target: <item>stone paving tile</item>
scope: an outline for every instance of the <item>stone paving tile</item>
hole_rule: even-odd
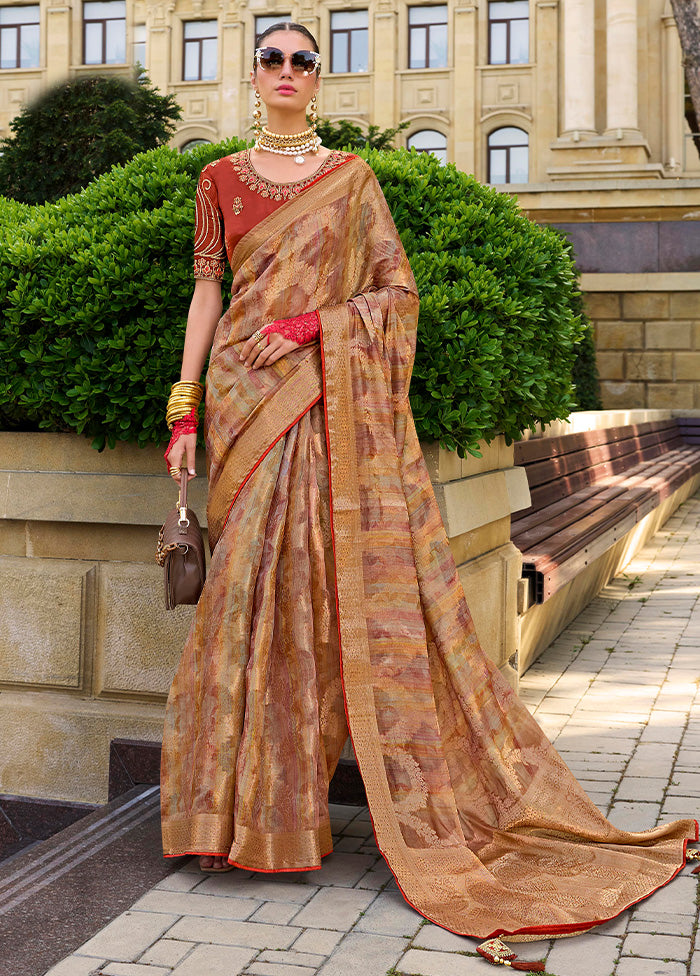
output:
[[[635,831],[651,829],[657,823],[660,811],[660,803],[643,802],[615,801],[612,806],[607,816],[612,823],[621,829]]]
[[[382,888],[394,878],[383,858],[380,858],[360,879],[354,887],[360,888],[364,888],[377,890]]]
[[[300,905],[293,903],[270,902],[262,904],[254,914],[250,917],[250,921],[254,922],[285,925],[289,923],[300,910]]]
[[[154,890],[173,891],[190,891],[203,880],[207,876],[200,872],[198,875],[181,869],[172,873],[161,881],[155,886]]]
[[[246,970],[246,973],[255,974],[255,976],[312,976],[316,973],[316,968],[303,967],[298,965],[282,964],[276,964],[269,962],[259,962],[257,961],[250,964]]]
[[[324,859],[323,866],[320,871],[313,872],[315,884],[323,886],[334,885],[348,887],[353,887],[367,871],[376,863],[378,855],[333,853]]]
[[[424,924],[412,942],[413,947],[435,950],[442,950],[448,952],[473,952],[475,948],[474,940],[448,931],[432,923]]]
[[[371,932],[375,934],[412,937],[417,931],[424,919],[408,904],[400,893],[396,891],[391,891],[379,894],[360,918],[353,931]]]
[[[318,971],[318,976],[382,976],[397,963],[405,950],[406,944],[405,939],[375,935],[367,933],[350,933],[341,942],[330,958]]]
[[[546,962],[546,971],[566,976],[584,976],[611,976],[620,953],[621,939],[609,936],[603,936],[597,934],[584,934],[572,939],[555,940]],[[529,954],[523,953],[526,958],[530,958]],[[521,948],[517,945],[516,950]]]
[[[694,915],[696,911],[695,901],[698,890],[698,877],[691,874],[684,874],[673,879],[673,881],[657,891],[644,902],[646,912],[653,912],[684,915]]]
[[[216,945],[198,945],[186,959],[172,970],[172,976],[239,976],[256,954],[256,949]]]
[[[194,943],[168,939],[167,937],[159,940],[139,957],[138,961],[145,964],[166,966],[171,968],[177,965],[194,947]]]
[[[171,938],[194,942],[205,942],[228,946],[250,947],[260,949],[288,948],[300,933],[300,929],[295,927],[236,921],[189,916],[178,920],[169,932]]]
[[[228,873],[218,877],[212,877],[201,883],[197,888],[197,893],[215,896],[232,896],[242,899],[253,899],[258,902],[271,901],[289,902],[302,904],[309,900],[318,889],[318,886],[310,882],[304,883],[303,879],[300,883],[290,880],[284,873],[274,880],[267,880],[268,875],[257,875],[247,878],[232,878]],[[305,872],[303,878],[308,879],[312,874],[314,878],[321,872]]]
[[[292,951],[297,952],[327,956],[333,951],[343,936],[341,933],[329,930],[308,929],[302,933],[292,945]]]
[[[690,818],[697,819],[700,812],[700,803],[696,797],[673,796],[667,796],[662,808],[661,813],[663,818]]]
[[[197,915],[244,920],[251,916],[260,906],[261,902],[250,898],[230,897],[223,898],[201,893],[152,890],[135,902],[131,910],[136,911],[161,912],[173,915]]]
[[[662,803],[668,784],[668,777],[660,778],[648,776],[635,776],[626,774],[621,780],[615,795],[616,801],[636,800]]]
[[[100,976],[169,976],[172,969],[134,963],[111,963],[99,970]]]
[[[665,962],[660,960],[628,957],[620,960],[615,970],[615,976],[686,976],[687,971],[686,964],[679,962]]]
[[[474,956],[459,955],[451,952],[429,951],[411,948],[406,953],[399,961],[396,968],[401,974],[416,974],[416,976],[484,976],[485,960],[478,955]],[[371,976],[379,976],[374,971]]]
[[[99,961],[93,958],[74,956],[69,956],[52,967],[44,976],[92,976],[92,974],[98,972],[101,967],[106,964],[106,960]]]
[[[622,957],[633,955],[646,958],[680,960],[687,960],[691,950],[691,940],[685,937],[643,933],[631,933],[623,940]]]
[[[275,951],[266,950],[259,954],[255,962],[268,962],[278,964],[285,964],[301,966],[309,968],[318,968],[326,959],[327,953],[322,955],[301,952],[297,952],[293,950],[283,951],[285,950]]]
[[[77,950],[79,955],[94,956],[114,961],[133,961],[177,921],[177,916],[158,913],[134,912],[127,911],[115,919]]]
[[[700,949],[697,949],[693,954],[690,964],[690,968],[689,972],[690,976],[700,976]]]
[[[335,852],[342,853],[356,853],[365,843],[366,838],[362,836],[347,836],[343,835],[338,841],[334,842],[333,848]]]
[[[643,902],[633,912],[630,919],[628,928],[628,932],[645,932],[654,934],[669,935],[691,936],[695,925],[695,916],[691,914],[686,915],[657,912],[652,908],[647,907],[650,902]]]
[[[317,893],[295,918],[295,925],[314,928],[334,929],[340,931],[347,931],[376,897],[376,892],[369,890],[327,887]]]

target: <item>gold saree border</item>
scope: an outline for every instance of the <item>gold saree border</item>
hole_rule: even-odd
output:
[[[223,815],[199,814],[190,817],[170,818],[163,823],[163,846],[166,857],[176,857],[194,853],[221,856],[240,867],[250,870],[265,872],[319,870],[318,858],[327,856],[333,849],[330,820],[322,820],[315,829],[264,834],[239,825],[236,829],[236,839],[232,839],[232,818]]]
[[[207,509],[207,519],[212,550],[221,536],[236,498],[250,476],[272,447],[322,396],[322,389],[320,373],[320,350],[316,348],[305,358],[284,383],[275,390],[236,439],[223,469],[209,495]]]
[[[279,233],[288,229],[290,221],[299,216],[311,213],[324,207],[347,194],[348,167],[355,167],[358,162],[363,166],[367,164],[358,157],[350,156],[347,160],[326,174],[262,220],[243,236],[234,249],[230,262],[234,277],[248,258],[262,245]],[[314,191],[311,197],[307,192],[313,187]]]
[[[429,903],[433,896],[424,882],[424,875],[413,868],[394,810],[386,774],[376,716],[362,580],[362,548],[357,544],[362,534],[356,446],[352,411],[353,397],[350,376],[349,310],[345,307],[320,310],[322,363],[324,402],[336,405],[332,419],[328,410],[324,411],[330,482],[330,510],[336,577],[336,601],[343,690],[351,739],[370,805],[370,812],[378,846],[407,901],[406,890],[418,891],[421,903]]]

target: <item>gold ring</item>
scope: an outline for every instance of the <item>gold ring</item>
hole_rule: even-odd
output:
[[[169,468],[169,472],[171,476],[175,474],[180,474],[181,472],[181,467],[175,466],[170,466]]]
[[[253,337],[256,343],[260,342],[266,336],[259,330],[258,330],[253,334],[252,338]]]

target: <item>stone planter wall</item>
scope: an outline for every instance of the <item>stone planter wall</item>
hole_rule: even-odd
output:
[[[106,801],[110,741],[117,738],[160,741],[166,696],[192,618],[193,608],[163,609],[162,571],[153,561],[158,531],[168,507],[175,502],[175,488],[165,473],[160,449],[122,445],[99,454],[83,439],[73,435],[0,433],[0,793],[93,803]],[[483,458],[462,460],[430,443],[423,448],[465,590],[484,648],[512,682],[517,684],[517,630],[516,591],[522,560],[510,541],[510,512],[530,504],[524,472],[514,468],[512,451],[499,440],[485,449]],[[189,500],[203,521],[206,503],[204,478],[194,481]],[[205,473],[204,457],[198,458],[198,472]]]

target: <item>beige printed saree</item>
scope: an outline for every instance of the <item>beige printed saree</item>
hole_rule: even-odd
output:
[[[573,934],[612,917],[670,880],[684,864],[685,844],[698,834],[694,820],[681,821],[638,834],[614,828],[593,805],[506,682],[480,650],[419,447],[408,401],[418,304],[414,279],[376,179],[364,162],[353,158],[263,220],[240,241],[234,253],[232,302],[216,333],[207,380],[206,426],[210,485],[208,520],[214,548],[211,569],[168,701],[161,772],[164,853],[215,853],[256,871],[315,869],[331,848],[327,788],[349,729],[367,793],[377,842],[407,900],[424,916],[455,932],[483,938],[496,933],[525,938]],[[258,326],[320,308],[321,338],[261,370],[247,370],[236,352]]]

